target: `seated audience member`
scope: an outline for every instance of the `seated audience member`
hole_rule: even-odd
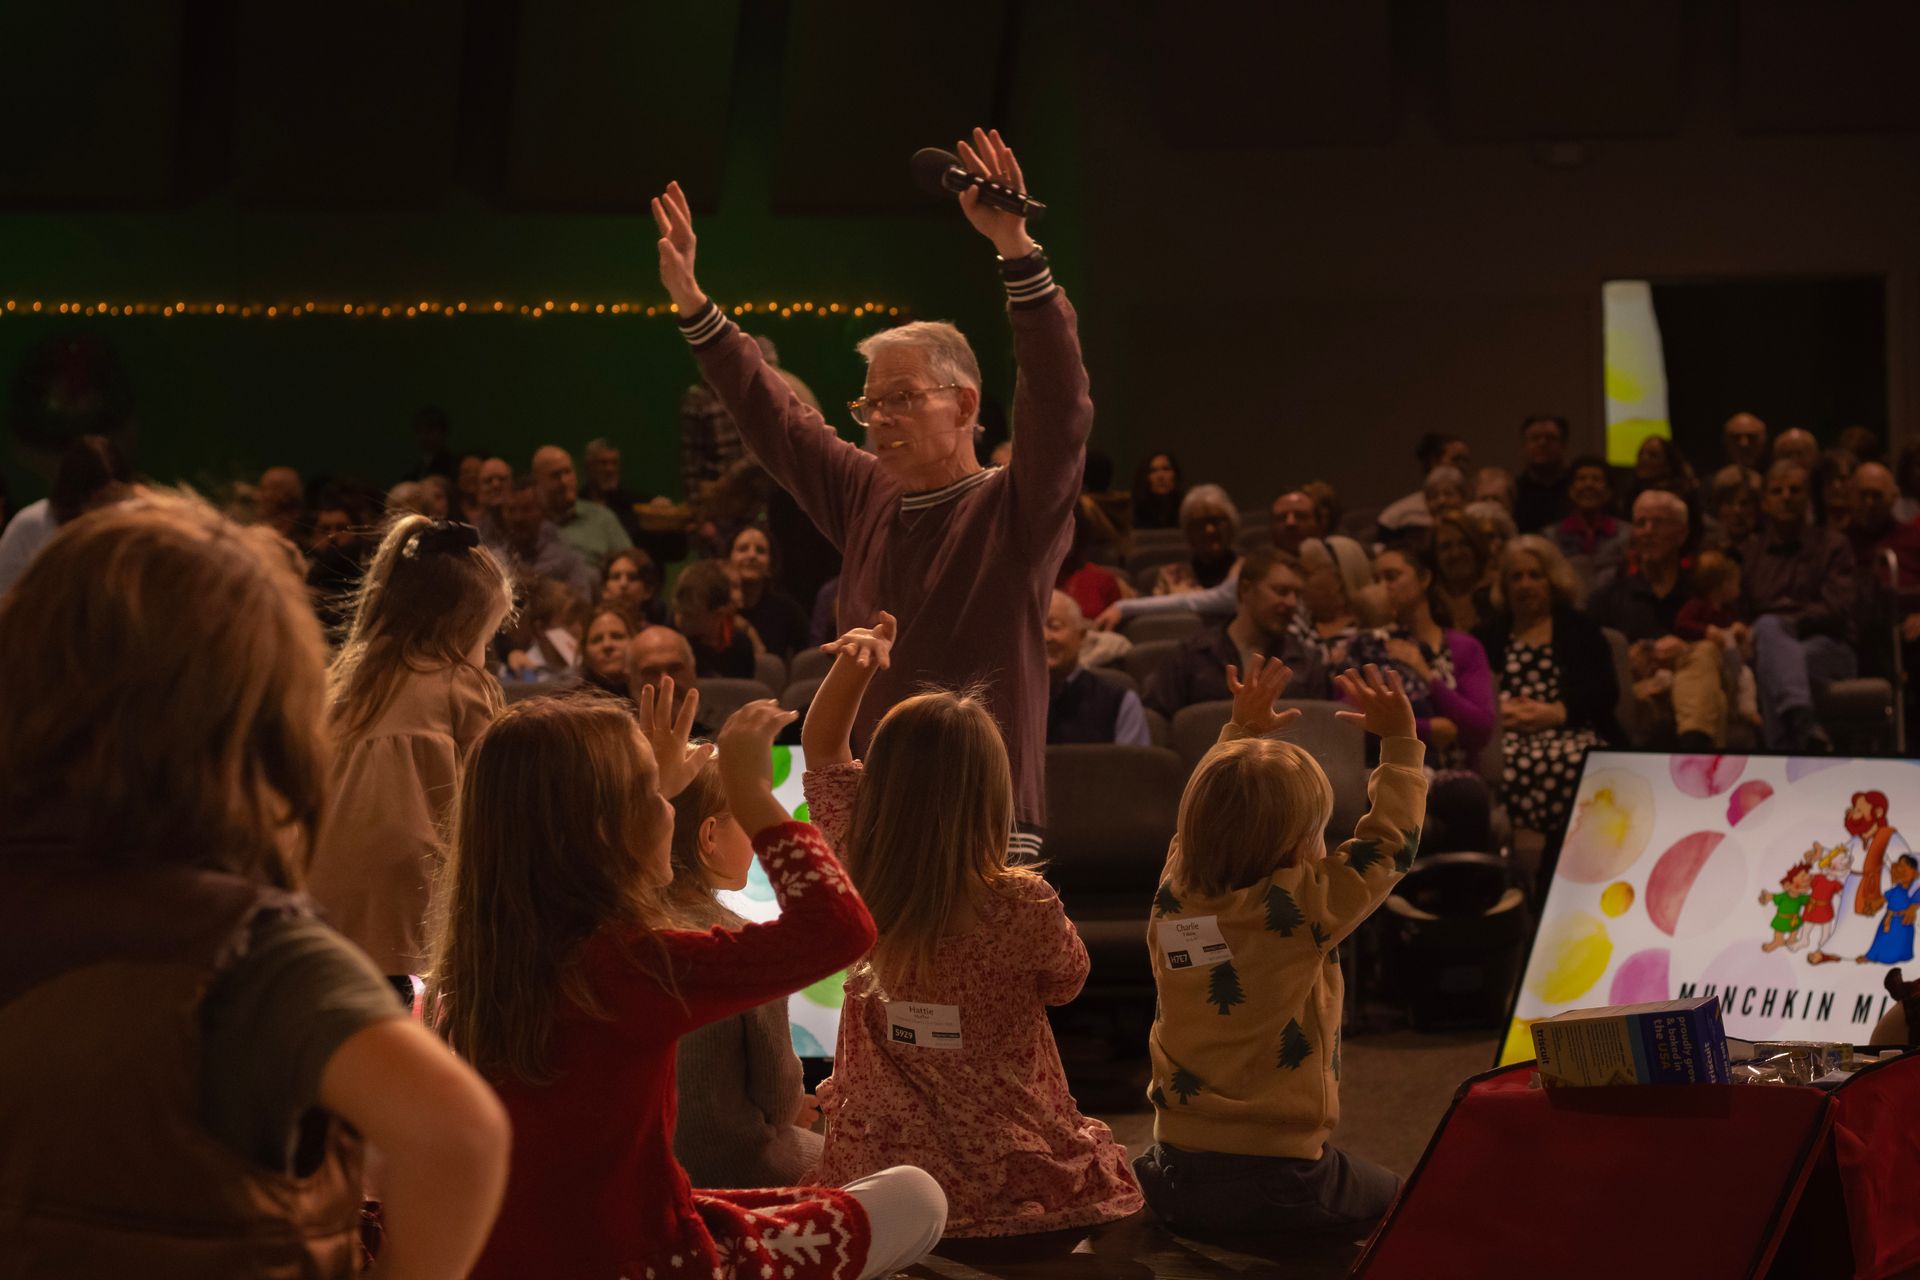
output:
[[[1510,506],[1487,500],[1481,500],[1468,504],[1463,513],[1466,518],[1479,533],[1486,550],[1486,559],[1489,566],[1497,562],[1506,542],[1519,533]]]
[[[1374,581],[1371,558],[1359,543],[1340,534],[1303,541],[1300,554],[1303,580],[1301,608],[1297,611],[1291,628],[1309,650],[1317,654],[1323,667],[1330,672],[1348,667],[1347,648],[1358,629],[1383,625],[1386,620],[1385,598]]]
[[[698,676],[752,679],[756,673],[755,649],[737,614],[732,581],[724,564],[709,559],[695,562],[682,570],[673,590],[673,626],[689,639]]]
[[[303,541],[304,487],[298,472],[287,466],[273,466],[263,471],[253,490],[253,522],[269,528],[297,546]]]
[[[1465,475],[1460,469],[1450,465],[1442,465],[1430,471],[1422,488],[1430,523],[1463,509],[1466,503]]]
[[[1149,455],[1141,464],[1136,473],[1133,486],[1133,529],[1171,529],[1181,527],[1180,512],[1186,491],[1177,459],[1170,453],[1161,452]]]
[[[696,1029],[680,1038],[676,1060],[677,1106],[673,1142],[675,1156],[696,1186],[752,1188],[791,1186],[803,1180],[818,1160],[824,1139],[810,1127],[820,1118],[816,1102],[805,1090],[802,1066],[793,1048],[787,999],[781,996]],[[700,932],[741,929],[748,923],[720,902],[715,892],[744,890],[755,859],[751,838],[729,809],[718,760],[708,759],[673,800],[674,820],[670,852],[672,880],[661,893],[662,910],[680,927]]]
[[[503,704],[499,685],[486,669],[486,648],[513,607],[513,583],[470,526],[433,521],[414,513],[392,522],[362,580],[342,647],[329,672],[328,725],[337,753],[331,797],[309,867],[309,890],[335,928],[362,949],[411,1005],[411,975],[425,973],[429,890],[439,867],[443,823],[454,799],[462,759]]]
[[[385,510],[390,517],[404,516],[409,514],[429,516],[430,500],[423,482],[410,480],[397,483],[388,490],[385,500]]]
[[[455,518],[478,528],[482,515],[480,500],[480,472],[485,459],[483,455],[469,452],[459,458],[454,482],[452,508]]]
[[[564,585],[584,602],[593,600],[596,579],[582,558],[561,537],[555,526],[545,517],[543,505],[536,483],[529,475],[514,478],[499,509],[499,517],[494,534],[483,536],[489,550],[518,578],[541,577]]]
[[[1080,652],[1089,630],[1080,605],[1067,592],[1054,591],[1045,623],[1045,649],[1050,679],[1047,743],[1110,743],[1139,746],[1151,745],[1151,738],[1139,695],[1090,673],[1081,665]]]
[[[660,598],[662,582],[659,566],[644,549],[637,546],[609,556],[601,591],[601,601],[625,610],[636,623],[665,624],[667,615]]]
[[[1405,694],[1376,668],[1340,675],[1341,693],[1359,709],[1339,714],[1378,737],[1381,761],[1368,780],[1369,810],[1336,851],[1323,851],[1334,800],[1329,780],[1313,757],[1293,743],[1268,737],[1296,715],[1271,710],[1285,686],[1285,670],[1257,658],[1244,683],[1235,680],[1234,716],[1188,782],[1155,904],[1149,945],[1158,1001],[1149,1041],[1155,1143],[1133,1163],[1147,1201],[1158,1216],[1180,1233],[1259,1233],[1286,1240],[1322,1231],[1350,1241],[1366,1234],[1391,1206],[1401,1182],[1393,1172],[1342,1152],[1329,1141],[1337,1118],[1343,987],[1338,946],[1379,906],[1415,858],[1427,789],[1412,708]],[[1232,954],[1216,966],[1182,964],[1178,947],[1161,944],[1163,923],[1184,921],[1211,932]]]
[[[1798,463],[1811,477],[1818,461],[1819,447],[1817,439],[1807,430],[1795,427],[1784,430],[1774,439],[1769,462],[1790,461]]]
[[[1920,523],[1902,523],[1893,518],[1902,498],[1891,471],[1879,462],[1861,464],[1852,474],[1850,503],[1851,519],[1846,531],[1859,575],[1882,572],[1877,560],[1882,551],[1893,551],[1899,575],[1892,585],[1900,592],[1920,591]]]
[[[82,514],[126,499],[133,494],[132,472],[123,454],[107,436],[87,434],[72,442],[62,451],[49,496],[23,507],[0,534],[0,597],[4,597],[56,532]]]
[[[197,500],[151,492],[63,529],[0,605],[0,647],[17,682],[0,704],[0,914],[0,1063],[5,1213],[0,1268],[11,1276],[347,1276],[360,1272],[364,1147],[383,1153],[384,1265],[422,1276],[464,1276],[486,1238],[507,1179],[507,1120],[485,1083],[408,1018],[374,965],[318,918],[302,892],[303,870],[330,799],[323,643],[290,551],[266,530],[237,527]]]
[[[728,563],[739,592],[739,616],[758,635],[766,650],[786,660],[807,644],[808,615],[774,580],[775,562],[772,544],[766,531],[755,526],[745,526],[731,537]]]
[[[1516,499],[1516,486],[1512,473],[1504,468],[1496,466],[1483,466],[1475,473],[1473,489],[1471,496],[1472,503],[1487,502],[1497,503],[1511,513]]]
[[[848,631],[805,720],[803,791],[820,830],[843,855],[852,885],[873,910],[877,940],[848,971],[834,1072],[817,1090],[828,1128],[815,1178],[835,1186],[900,1164],[926,1169],[949,1195],[948,1238],[1015,1237],[1085,1229],[1138,1214],[1143,1204],[1124,1152],[1104,1123],[1080,1114],[1071,1097],[1045,1010],[1076,997],[1088,973],[1088,953],[1053,888],[1037,873],[1010,861],[1015,809],[1008,758],[999,727],[979,697],[940,689],[895,704],[874,728],[864,761],[854,759],[849,738],[871,679],[890,662],[895,619],[882,612],[876,626]],[[957,1008],[961,1034],[946,1045],[899,1035],[902,1002]]]
[[[1299,559],[1267,547],[1248,552],[1238,579],[1238,609],[1233,618],[1186,637],[1146,682],[1143,697],[1145,704],[1169,719],[1184,706],[1230,698],[1224,672],[1228,665],[1247,670],[1253,656],[1278,658],[1293,670],[1292,695],[1299,698],[1326,698],[1330,684],[1319,655],[1293,629],[1305,575]]]
[[[1616,573],[1603,577],[1588,597],[1587,612],[1599,625],[1620,631],[1633,647],[1636,699],[1657,719],[1671,719],[1680,750],[1705,751],[1725,742],[1727,707],[1720,647],[1706,640],[1688,642],[1675,631],[1678,614],[1690,595],[1687,573],[1690,566],[1682,554],[1688,538],[1688,511],[1682,499],[1663,490],[1648,490],[1635,501],[1629,556]]]
[[[737,425],[716,393],[704,380],[689,385],[680,402],[682,494],[690,505],[702,500],[710,487],[720,482],[738,463],[750,457]],[[774,341],[763,335],[751,335],[765,361],[802,403],[818,412],[821,408],[817,397],[800,377],[781,367]]]
[[[423,490],[424,514],[436,521],[447,519],[452,506],[452,483],[444,476],[435,474],[427,477],[420,482]]]
[[[1465,442],[1457,438],[1430,432],[1421,437],[1416,446],[1415,455],[1422,468],[1423,480],[1422,488],[1400,498],[1381,510],[1376,522],[1381,531],[1395,532],[1428,527],[1433,522],[1426,491],[1426,480],[1438,467],[1446,466],[1461,474],[1470,467],[1470,452]]]
[[[1486,541],[1478,526],[1462,512],[1448,514],[1435,522],[1433,534],[1433,554],[1437,577],[1437,590],[1455,626],[1464,631],[1473,631],[1492,611],[1489,592],[1492,562],[1487,550]]]
[[[660,688],[662,680],[670,680],[676,688],[697,691],[698,674],[691,645],[683,634],[667,626],[645,626],[635,633],[629,643],[625,668],[625,676],[630,697],[637,702],[643,690]],[[703,710],[696,707],[694,726],[696,736],[710,739],[719,731]]]
[[[569,679],[577,672],[590,611],[589,604],[564,585],[536,575],[520,577],[516,583],[524,602],[495,639],[495,649],[501,660],[501,678],[541,682]]]
[[[1854,456],[1844,450],[1830,449],[1821,452],[1813,472],[1810,492],[1814,521],[1845,537],[1851,518],[1851,479],[1858,465]]]
[[[427,1008],[447,1042],[494,1084],[515,1126],[509,1190],[472,1280],[517,1280],[538,1276],[774,1277],[782,1264],[805,1276],[876,1277],[913,1263],[937,1242],[945,1216],[940,1188],[923,1171],[891,1169],[847,1186],[695,1192],[673,1154],[675,1062],[683,1035],[826,978],[861,957],[875,940],[872,918],[816,828],[791,821],[772,796],[767,762],[775,732],[794,716],[763,700],[736,712],[722,732],[719,761],[727,806],[749,833],[779,902],[779,918],[730,930],[686,930],[660,907],[657,890],[671,881],[672,800],[700,772],[711,749],[688,744],[690,715],[642,695],[639,732],[629,711],[601,698],[533,699],[513,705],[483,736],[470,757],[451,845]]]
[[[412,424],[416,445],[416,463],[403,477],[403,481],[423,481],[429,476],[453,477],[457,467],[456,460],[448,446],[451,431],[450,420],[445,411],[438,406],[428,405],[413,414]]]
[[[1661,489],[1674,493],[1691,503],[1698,488],[1698,480],[1691,466],[1676,444],[1669,437],[1649,436],[1640,445],[1623,499],[1623,506],[1629,509],[1640,493],[1650,489]]]
[[[1478,771],[1481,754],[1496,732],[1497,710],[1493,681],[1482,646],[1471,635],[1452,627],[1435,590],[1437,576],[1428,557],[1408,548],[1388,548],[1374,558],[1374,571],[1391,617],[1387,628],[1360,631],[1349,646],[1349,660],[1356,665],[1374,664],[1395,669],[1413,701],[1433,783],[1428,796],[1427,844],[1436,851],[1486,850],[1491,846],[1490,795]]]
[[[684,532],[649,530],[641,518],[641,508],[656,504],[670,505],[665,498],[639,494],[625,488],[622,483],[622,456],[618,447],[605,438],[595,438],[584,447],[583,454],[587,483],[582,492],[583,500],[605,506],[613,513],[633,545],[644,549],[658,562],[675,562],[687,555],[687,539]]]
[[[1746,605],[1753,618],[1754,664],[1767,747],[1800,752],[1831,750],[1832,742],[1813,714],[1813,695],[1831,681],[1851,678],[1857,671],[1857,660],[1851,646],[1856,598],[1851,547],[1842,536],[1808,521],[1808,470],[1795,460],[1782,459],[1769,468],[1761,529],[1750,538],[1741,555]]]
[[[1336,531],[1322,526],[1319,508],[1312,497],[1303,490],[1293,490],[1282,494],[1273,501],[1270,508],[1271,545],[1277,549],[1297,555],[1303,542],[1308,539],[1322,537]]]
[[[1737,556],[1747,540],[1758,526],[1760,494],[1764,483],[1758,472],[1730,464],[1715,474],[1707,493],[1707,513],[1703,523],[1702,546]]]
[[[1540,870],[1540,882],[1550,879],[1560,831],[1573,800],[1584,755],[1591,747],[1623,744],[1615,713],[1618,694],[1612,652],[1598,625],[1578,610],[1580,588],[1572,568],[1552,541],[1538,535],[1523,535],[1507,543],[1493,582],[1493,605],[1498,612],[1477,633],[1497,682],[1504,758],[1502,794],[1514,824],[1549,836],[1552,847]]]
[[[1074,507],[1072,539],[1056,579],[1056,588],[1074,599],[1085,617],[1097,616],[1130,594],[1130,588],[1104,565],[1093,562],[1090,557],[1093,548],[1119,536],[1094,498],[1083,494]]]
[[[1836,439],[1836,447],[1853,455],[1857,463],[1863,464],[1869,462],[1885,464],[1885,452],[1877,434],[1867,427],[1855,425],[1843,428]]]
[[[578,496],[578,481],[572,458],[564,449],[549,444],[534,451],[533,472],[546,517],[554,524],[561,538],[582,558],[591,574],[598,579],[610,554],[634,545],[615,514],[599,502],[586,501]]]
[[[1726,465],[1758,472],[1766,462],[1768,450],[1768,429],[1763,421],[1749,412],[1737,412],[1728,418],[1723,425],[1722,438],[1724,461]]]
[[[1612,516],[1612,492],[1606,462],[1595,455],[1577,458],[1569,470],[1568,498],[1571,509],[1562,521],[1540,532],[1548,537],[1584,582],[1592,582],[1603,572],[1616,568],[1626,553],[1631,531]]]
[[[356,525],[354,502],[343,490],[331,485],[320,493],[315,507],[313,528],[308,545],[306,581],[316,614],[330,639],[343,630],[351,614],[351,600],[359,588],[366,554],[365,544]]]
[[[1191,552],[1188,560],[1161,567],[1152,592],[1155,596],[1190,593],[1217,586],[1240,563],[1235,543],[1239,532],[1239,514],[1227,492],[1218,485],[1204,484],[1191,487],[1181,504],[1180,519]]]
[[[1301,486],[1301,491],[1312,500],[1318,517],[1318,525],[1320,529],[1331,532],[1339,532],[1344,512],[1333,484],[1320,480],[1312,480]]]
[[[1751,666],[1753,655],[1752,637],[1743,602],[1740,562],[1727,552],[1706,549],[1696,558],[1690,575],[1691,595],[1680,609],[1674,623],[1675,634],[1691,644],[1705,639],[1738,658],[1737,716],[1755,730],[1761,726],[1755,678]],[[1722,660],[1728,668],[1734,664],[1729,660]]]
[[[1570,426],[1565,418],[1557,415],[1532,415],[1523,420],[1521,428],[1523,467],[1516,479],[1516,493],[1513,510],[1516,525],[1523,532],[1541,531],[1563,519],[1572,508],[1567,489],[1569,477],[1565,462]]]
[[[590,613],[585,632],[579,671],[581,684],[623,698],[629,697],[626,671],[628,651],[633,635],[633,623],[626,609],[604,603]]]
[[[478,478],[477,499],[479,518],[473,522],[482,532],[484,538],[491,538],[497,535],[503,507],[514,479],[511,467],[503,458],[486,458],[481,465]]]

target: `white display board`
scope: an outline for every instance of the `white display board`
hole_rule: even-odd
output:
[[[1920,840],[1920,765],[1908,760],[1593,752],[1587,758],[1564,845],[1513,1011],[1501,1061],[1531,1059],[1530,1021],[1570,1009],[1714,995],[1722,999],[1726,1029],[1735,1037],[1817,1039],[1863,1043],[1890,1002],[1883,985],[1889,967],[1904,965],[1911,978],[1920,882],[1901,861]]]

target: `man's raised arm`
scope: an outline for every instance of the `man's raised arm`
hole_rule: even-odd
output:
[[[675,181],[651,205],[660,236],[658,243],[660,277],[678,311],[680,331],[694,349],[706,380],[724,404],[754,456],[836,546],[844,548],[848,513],[860,507],[867,487],[875,482],[875,461],[870,455],[838,437],[818,412],[802,402],[776,370],[767,364],[757,345],[701,290],[694,273],[696,239],[685,194]]]

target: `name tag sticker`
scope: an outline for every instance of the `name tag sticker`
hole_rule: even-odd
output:
[[[885,1002],[891,1041],[896,1044],[923,1048],[960,1049],[962,1045],[960,1006],[906,1002]]]
[[[1217,923],[1217,915],[1185,919],[1167,919],[1157,922],[1157,937],[1169,968],[1205,967],[1231,960],[1232,956]]]

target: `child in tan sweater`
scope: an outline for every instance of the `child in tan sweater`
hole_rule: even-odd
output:
[[[1338,1119],[1342,977],[1336,947],[1381,903],[1415,856],[1427,787],[1413,709],[1395,674],[1384,677],[1374,665],[1335,677],[1343,696],[1358,709],[1338,713],[1381,738],[1380,761],[1368,784],[1372,807],[1338,851],[1325,855],[1323,834],[1332,810],[1332,789],[1320,765],[1295,744],[1264,738],[1301,714],[1272,710],[1291,673],[1282,663],[1255,658],[1244,681],[1229,667],[1235,716],[1188,783],[1148,936],[1160,1008],[1150,1036],[1156,1144],[1134,1162],[1147,1202],[1169,1225],[1199,1231],[1367,1230],[1390,1206],[1400,1182],[1392,1172],[1346,1155],[1327,1141]]]

